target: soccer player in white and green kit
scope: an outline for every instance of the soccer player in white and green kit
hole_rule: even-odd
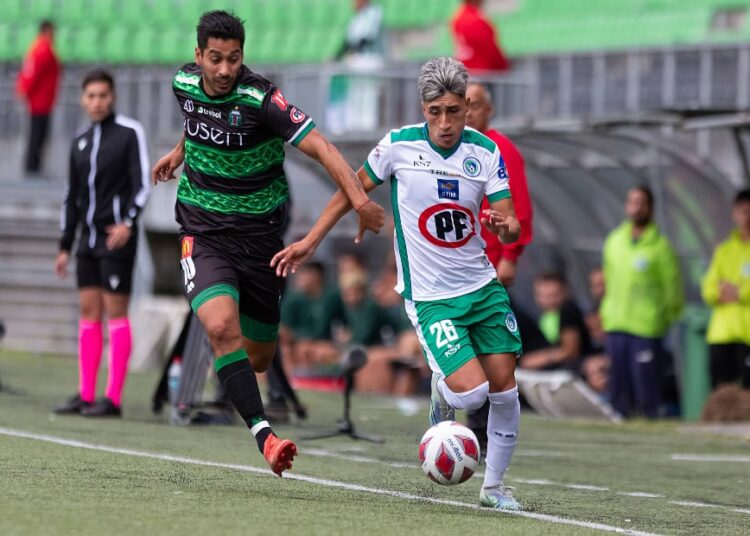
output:
[[[487,466],[479,504],[504,511],[522,509],[502,482],[518,438],[520,407],[514,373],[522,342],[507,294],[485,254],[479,231],[479,222],[507,244],[516,240],[521,229],[513,208],[504,161],[494,141],[466,126],[468,74],[463,64],[451,58],[433,59],[421,67],[418,86],[426,122],[390,131],[370,153],[358,175],[367,191],[386,182],[390,187],[395,228],[394,246],[398,265],[398,290],[405,299],[406,309],[419,338],[430,367],[437,379],[436,388],[452,408],[470,410],[479,408],[489,398]],[[288,275],[313,253],[326,234],[351,207],[345,195],[337,192],[307,236],[278,253],[272,261],[279,275]],[[491,208],[479,214],[484,195],[488,197]],[[447,415],[433,417],[433,422]]]

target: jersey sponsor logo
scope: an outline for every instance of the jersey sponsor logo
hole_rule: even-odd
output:
[[[473,156],[469,156],[464,159],[463,164],[463,169],[466,174],[470,177],[476,177],[480,174],[481,170],[481,166],[479,160]]]
[[[184,104],[183,106],[183,110],[191,114],[194,110],[194,104],[192,100],[191,99],[187,99]]]
[[[198,114],[206,115],[217,119],[221,119],[221,112],[208,108],[202,107],[204,106],[199,106],[197,110]]]
[[[454,203],[441,203],[425,209],[420,216],[418,222],[420,232],[431,244],[445,248],[458,248],[466,245],[475,234],[475,215],[467,208]]]
[[[424,158],[420,153],[418,161],[417,159],[413,161],[413,165],[416,167],[424,167],[429,168],[431,165],[431,161],[424,159]]]
[[[243,147],[246,135],[240,132],[228,132],[218,128],[213,127],[195,119],[185,118],[183,122],[184,130],[190,137],[205,141],[210,141],[219,146],[236,146]]]
[[[456,179],[437,179],[438,195],[439,198],[455,200],[459,200],[459,181]]]
[[[515,316],[513,312],[506,313],[505,322],[506,326],[508,330],[512,333],[516,333],[518,330],[518,324]]]
[[[83,151],[86,147],[88,143],[87,139],[85,137],[78,140],[78,147],[79,151]]]
[[[290,118],[292,122],[296,124],[300,123],[305,120],[306,117],[304,113],[299,110],[295,107],[292,107],[290,111]]]
[[[265,96],[263,92],[253,87],[240,86],[236,89],[236,93],[242,95],[248,95],[258,100],[258,101],[262,101]]]
[[[508,179],[509,177],[504,159],[501,155],[499,158],[499,162],[498,177],[501,179]]]
[[[271,99],[272,102],[282,111],[286,111],[289,105],[282,93],[279,89],[276,89]]]

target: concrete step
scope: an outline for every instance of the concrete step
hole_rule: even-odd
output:
[[[13,336],[9,335],[3,340],[2,347],[10,350],[34,353],[40,353],[64,355],[77,355],[78,349],[77,338],[67,340],[53,339],[38,336],[34,337]]]
[[[62,305],[36,304],[31,303],[23,304],[9,304],[3,299],[0,303],[0,319],[11,320],[9,319],[26,321],[32,324],[39,322],[56,322],[70,324],[77,324],[79,313],[79,309],[78,304],[74,302],[69,304]]]
[[[8,305],[24,304],[28,304],[56,306],[66,306],[78,303],[78,292],[76,288],[50,289],[41,291],[37,288],[33,287],[26,288],[22,287],[4,287],[0,286],[0,292],[2,296],[2,300],[0,303]]]
[[[67,279],[61,280],[53,273],[51,265],[47,269],[20,271],[14,270],[4,271],[0,267],[0,289],[7,288],[20,288],[29,289],[33,291],[56,289],[75,289],[75,281],[72,273],[69,273]]]

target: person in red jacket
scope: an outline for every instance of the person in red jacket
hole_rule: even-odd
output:
[[[456,13],[452,21],[452,31],[456,47],[456,58],[463,62],[471,74],[479,74],[485,72],[502,72],[510,69],[510,63],[499,46],[495,30],[492,24],[481,11],[482,0],[464,0],[463,4]]]
[[[54,36],[54,25],[48,21],[43,21],[40,25],[38,36],[31,45],[27,53],[17,80],[17,92],[20,98],[25,101],[31,117],[29,141],[26,156],[25,169],[28,174],[38,174],[41,168],[41,155],[49,128],[50,116],[55,102],[60,74],[60,64],[54,50],[53,44]]]
[[[502,244],[498,238],[482,229],[481,235],[486,244],[485,251],[490,261],[495,266],[499,279],[506,287],[513,284],[516,274],[516,264],[525,247],[532,239],[532,208],[525,174],[524,161],[520,152],[509,139],[493,129],[489,129],[489,122],[494,112],[489,91],[484,85],[477,83],[470,83],[467,89],[467,98],[469,102],[467,125],[481,132],[497,144],[509,175],[509,186],[516,214],[521,227],[519,239],[511,244]],[[467,412],[467,423],[479,440],[482,452],[486,452],[487,438],[486,432],[489,404],[485,404],[481,409]],[[486,197],[480,211],[490,208]]]
[[[493,114],[494,110],[489,93],[486,87],[478,83],[470,83],[467,92],[467,97],[470,101],[467,124],[478,130],[496,143],[505,162],[509,176],[509,185],[516,213],[521,226],[520,239],[515,243],[504,245],[494,236],[482,229],[482,237],[486,243],[486,253],[489,259],[496,268],[499,280],[506,286],[512,285],[515,279],[517,262],[526,245],[532,241],[532,209],[525,172],[523,156],[509,139],[495,130],[488,128],[489,121]],[[481,209],[489,208],[486,198]]]

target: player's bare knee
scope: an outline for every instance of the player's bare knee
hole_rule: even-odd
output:
[[[234,325],[229,319],[224,320],[219,319],[217,320],[212,320],[206,323],[205,328],[211,345],[215,352],[225,353],[223,349],[232,348],[236,349],[241,344],[241,335],[239,327]]]

